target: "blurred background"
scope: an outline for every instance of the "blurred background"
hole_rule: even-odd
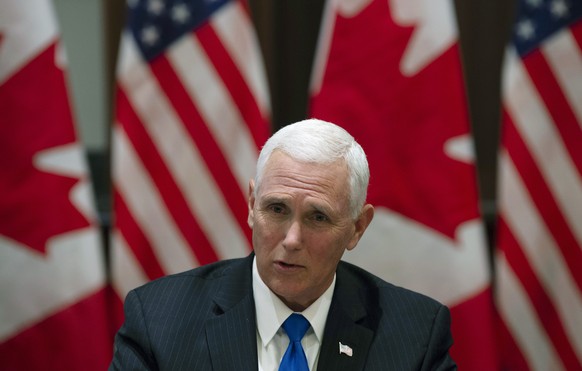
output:
[[[54,0],[70,62],[70,81],[74,95],[76,114],[81,136],[87,147],[96,190],[98,208],[105,227],[109,227],[111,206],[109,170],[109,136],[112,119],[113,86],[120,34],[125,18],[125,2],[114,0]],[[496,0],[455,0],[459,28],[464,72],[467,87],[472,129],[475,141],[481,206],[490,237],[494,226],[497,169],[497,157],[499,130],[500,74],[503,53],[509,34],[515,2]],[[270,87],[272,107],[272,124],[274,130],[286,124],[305,118],[307,113],[308,89],[324,4],[324,0],[303,0],[285,1],[251,0],[249,4],[264,58]]]
[[[389,282],[424,293],[450,306],[454,341],[451,353],[462,370],[582,370],[582,89],[582,0],[295,0],[291,1],[249,0],[247,9],[239,0],[8,0],[0,3],[0,249],[0,355],[3,370],[105,369],[112,357],[113,337],[123,320],[122,303],[129,290],[156,278],[220,260],[248,255],[252,249],[252,231],[248,227],[247,180],[252,177],[259,149],[271,132],[312,115],[345,127],[366,150],[372,176],[367,198],[376,208],[374,219],[356,248],[343,256]],[[87,153],[95,194],[89,189],[83,157]],[[61,44],[65,44],[68,70],[61,63]],[[97,221],[89,199],[96,199]],[[475,152],[466,130],[471,129]],[[73,135],[76,126],[82,144]]]

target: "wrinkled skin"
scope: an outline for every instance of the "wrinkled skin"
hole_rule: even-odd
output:
[[[249,211],[248,222],[253,231],[253,243],[259,275],[269,288],[292,310],[301,311],[315,301],[331,284],[338,263],[345,251],[354,249],[373,217],[374,211],[372,206],[368,204],[363,207],[359,216],[355,221],[351,216],[349,205],[348,169],[343,161],[322,165],[298,162],[280,151],[274,151],[266,165],[261,183],[255,198],[253,180],[249,186]]]

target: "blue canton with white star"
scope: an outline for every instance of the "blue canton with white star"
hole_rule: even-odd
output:
[[[522,57],[538,47],[540,43],[562,29],[580,21],[582,17],[582,0],[519,0],[518,4],[516,21],[514,25],[512,41],[518,52]]]
[[[149,61],[165,51],[171,44],[185,34],[193,31],[205,23],[215,11],[230,1],[228,0],[127,0],[128,6],[128,19],[127,24],[135,40],[145,59]]]

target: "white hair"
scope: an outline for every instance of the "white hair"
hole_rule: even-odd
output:
[[[348,171],[350,189],[349,194],[350,213],[353,219],[357,218],[366,200],[369,177],[369,168],[365,153],[362,148],[346,130],[332,123],[316,119],[307,119],[283,127],[270,137],[262,148],[258,159],[255,180],[255,195],[260,186],[265,166],[273,151],[278,150],[298,161],[319,164],[328,164],[340,160],[345,161]]]

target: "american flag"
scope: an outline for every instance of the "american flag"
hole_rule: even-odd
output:
[[[128,24],[122,35],[117,75],[116,116],[113,132],[114,227],[112,249],[114,285],[121,299],[131,289],[152,279],[222,259],[245,256],[251,252],[250,230],[247,224],[247,201],[248,183],[253,175],[259,148],[269,136],[270,103],[262,59],[248,9],[243,1],[210,0],[128,1]]]
[[[490,268],[483,226],[479,214],[475,170],[453,2],[448,0],[364,0],[358,1],[328,0],[321,33],[313,81],[311,115],[340,124],[353,134],[367,152],[371,173],[368,200],[376,207],[375,217],[356,249],[346,254],[346,259],[368,269],[389,281],[429,295],[451,307],[454,344],[451,351],[461,370],[494,370],[497,366],[495,354],[493,305],[490,283]]]
[[[501,319],[502,362],[505,369],[516,370],[582,370],[582,100],[582,2],[578,0],[529,0],[519,2],[512,40],[506,52],[503,74],[503,97],[502,144],[500,156],[498,247],[496,260],[497,276],[497,303]]]
[[[111,359],[111,335],[107,310],[107,298],[104,253],[93,202],[93,195],[84,152],[76,133],[66,81],[66,60],[51,0],[9,0],[0,2],[0,369],[5,370],[104,370]]]

